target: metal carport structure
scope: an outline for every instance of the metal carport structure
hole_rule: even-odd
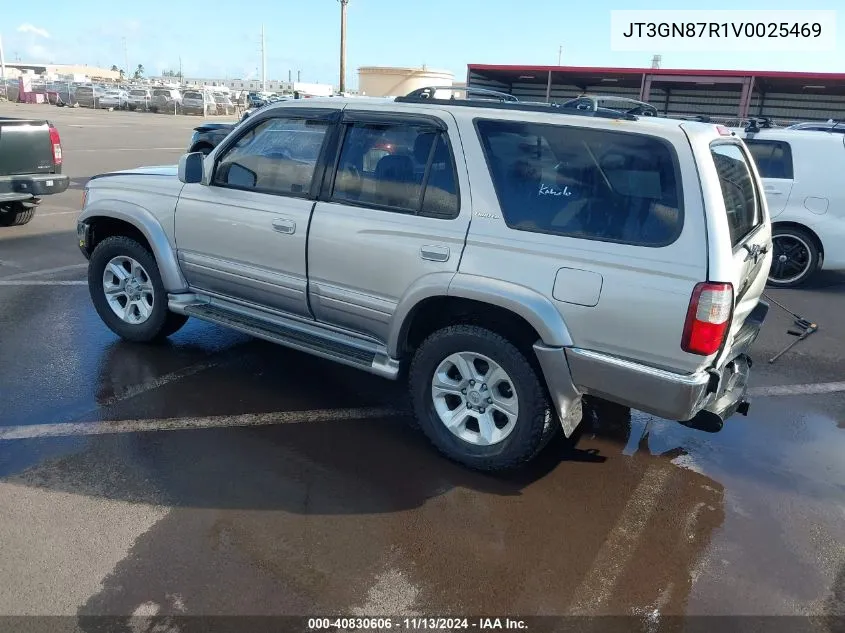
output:
[[[768,117],[781,123],[816,120],[845,119],[845,73],[823,73],[759,71],[546,66],[498,65],[469,64],[467,75],[467,86],[493,89],[512,94],[520,99],[559,102],[585,93],[623,96],[650,102],[667,116],[684,116],[707,115],[716,120],[740,120],[752,117]]]

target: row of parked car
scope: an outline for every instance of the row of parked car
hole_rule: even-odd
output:
[[[228,94],[199,89],[180,90],[166,87],[105,88],[97,85],[92,86],[78,86],[69,97],[69,101],[83,107],[106,108],[160,112],[211,115],[219,114],[226,115],[234,114],[237,106]]]

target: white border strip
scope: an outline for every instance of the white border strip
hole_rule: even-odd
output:
[[[229,416],[216,416],[185,418],[145,419],[74,423],[38,424],[0,428],[0,440],[15,440],[144,432],[260,426],[384,418],[407,416],[407,412],[388,407],[365,408],[328,409],[248,414]]]
[[[748,390],[748,395],[754,397],[797,396],[827,394],[832,393],[845,392],[845,382],[829,382],[827,383],[818,383],[791,385],[784,385],[752,388]]]
[[[9,286],[83,286],[87,285],[89,282],[82,280],[8,280],[0,279],[0,287]]]
[[[53,274],[73,270],[87,268],[88,263],[78,263],[59,267],[19,273],[0,278],[0,281],[24,279],[27,278]]]

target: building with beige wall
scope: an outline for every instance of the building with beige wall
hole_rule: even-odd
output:
[[[86,77],[90,80],[107,81],[116,81],[120,79],[119,72],[94,66],[69,64],[34,64],[18,62],[5,62],[5,78],[14,79],[23,74],[31,74],[49,80],[55,80],[71,76],[75,78],[80,77]]]
[[[452,86],[454,82],[454,74],[448,71],[429,69],[424,66],[419,68],[383,67],[367,66],[358,68],[359,80],[358,93],[363,96],[379,97],[402,96],[420,88],[432,86]]]

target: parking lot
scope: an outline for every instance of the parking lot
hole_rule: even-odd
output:
[[[821,327],[776,363],[766,361],[788,343],[792,318],[774,305],[755,349],[751,413],[732,418],[721,433],[709,435],[643,414],[588,420],[576,444],[557,440],[528,470],[504,476],[479,475],[443,460],[407,422],[408,400],[402,386],[200,322],[191,322],[166,344],[142,347],[121,342],[98,319],[87,294],[85,261],[75,242],[76,219],[85,180],[98,173],[144,165],[173,164],[184,150],[197,117],[0,104],[0,116],[50,118],[61,132],[69,191],[45,200],[32,223],[0,232],[0,615],[321,615],[325,614],[630,615],[658,624],[680,615],[819,615],[819,630],[838,630],[832,616],[845,616],[845,275],[827,273],[807,289],[771,292],[771,296]]]

